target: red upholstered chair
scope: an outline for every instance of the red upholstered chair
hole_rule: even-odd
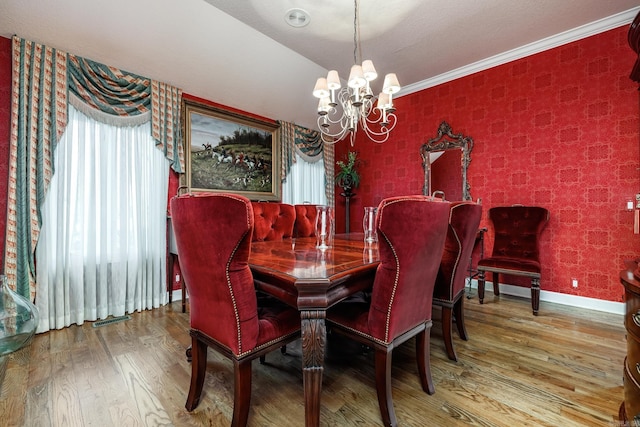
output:
[[[531,278],[531,294],[533,314],[537,316],[539,308],[541,268],[539,244],[540,236],[550,217],[548,210],[544,208],[518,205],[512,206],[496,207],[489,209],[489,217],[493,225],[495,235],[492,256],[478,261],[478,289],[479,301],[482,305],[484,298],[485,272],[492,272],[494,294],[499,295],[499,274],[523,276]]]
[[[464,341],[468,339],[464,322],[464,312],[463,308],[466,278],[473,248],[482,214],[482,206],[473,202],[456,202],[451,204],[449,219],[449,225],[443,255],[435,285],[433,299],[433,305],[442,307],[442,318],[443,338],[448,358],[457,362],[457,356],[454,348],[452,335],[453,315],[455,315],[457,329],[460,336]]]
[[[279,240],[292,237],[294,224],[296,216],[294,206],[289,204],[272,202],[251,202],[254,213],[254,220],[255,226],[253,236],[253,241],[260,241]]]
[[[317,205],[313,204],[294,204],[295,212],[295,218],[293,234],[294,237],[315,237],[315,224],[317,213],[316,209]]]
[[[232,426],[243,426],[247,424],[251,394],[251,364],[253,360],[298,338],[300,334],[300,319],[298,311],[283,305],[258,308],[252,273],[248,264],[253,226],[253,212],[251,204],[245,197],[228,194],[217,194],[185,195],[171,199],[172,218],[182,271],[190,297],[190,334],[192,338],[192,372],[190,388],[185,408],[190,411],[198,406],[205,378],[207,365],[207,348],[211,347],[232,360],[234,368],[234,404]]]
[[[374,349],[375,355],[376,387],[381,415],[385,426],[397,426],[391,391],[392,349],[416,335],[416,353],[419,375],[423,390],[431,395],[435,392],[430,369],[430,336],[433,288],[442,256],[448,223],[449,203],[432,201],[426,196],[405,196],[385,199],[380,203],[376,220],[380,261],[373,284],[370,303],[340,303],[328,310],[327,319],[332,332],[342,334]]]

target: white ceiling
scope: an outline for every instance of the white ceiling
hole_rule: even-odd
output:
[[[267,117],[295,122],[314,128],[316,100],[311,94],[316,78],[325,75],[329,69],[336,69],[344,79],[354,61],[353,22],[355,4],[350,0],[56,0],[1,0],[0,5],[0,35],[6,37],[15,35],[180,87],[187,93]],[[640,9],[637,0],[363,0],[359,6],[361,59],[372,59],[380,75],[395,71],[404,88],[400,95],[418,90],[538,51],[630,23]],[[302,28],[291,27],[285,21],[285,14],[292,8],[304,8],[310,15],[310,23]]]

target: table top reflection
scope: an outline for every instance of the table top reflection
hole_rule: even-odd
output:
[[[291,276],[291,279],[328,279],[347,272],[351,272],[358,269],[375,267],[379,262],[377,245],[365,243],[362,233],[336,234],[331,245],[328,249],[316,249],[316,237],[286,239],[275,241],[253,242],[251,248],[249,263],[252,269],[271,270],[280,274]]]
[[[348,293],[354,292],[365,287],[368,280],[370,286],[379,261],[377,245],[364,242],[364,235],[361,233],[337,234],[328,249],[317,249],[315,237],[256,242],[252,243],[249,264],[258,288],[271,294],[300,309],[304,308],[308,302],[301,298],[305,295],[316,300],[311,306],[325,308],[336,302],[336,300]],[[327,300],[326,295],[336,288],[340,287],[339,295],[332,295]],[[319,303],[318,298],[323,298]]]

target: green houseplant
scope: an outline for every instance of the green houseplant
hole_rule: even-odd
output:
[[[360,176],[356,169],[358,161],[357,158],[357,152],[348,151],[346,161],[340,160],[336,162],[339,169],[335,177],[336,184],[342,188],[346,194],[350,195],[353,188],[358,188],[360,181]]]

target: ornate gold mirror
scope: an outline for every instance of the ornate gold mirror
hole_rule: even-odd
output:
[[[472,200],[470,192],[470,186],[467,180],[467,170],[471,160],[470,156],[473,146],[473,141],[471,137],[453,133],[451,126],[444,120],[439,126],[437,136],[429,140],[421,146],[420,151],[423,160],[424,178],[423,195],[431,195],[436,191],[444,192],[446,199],[451,201],[464,200]]]

